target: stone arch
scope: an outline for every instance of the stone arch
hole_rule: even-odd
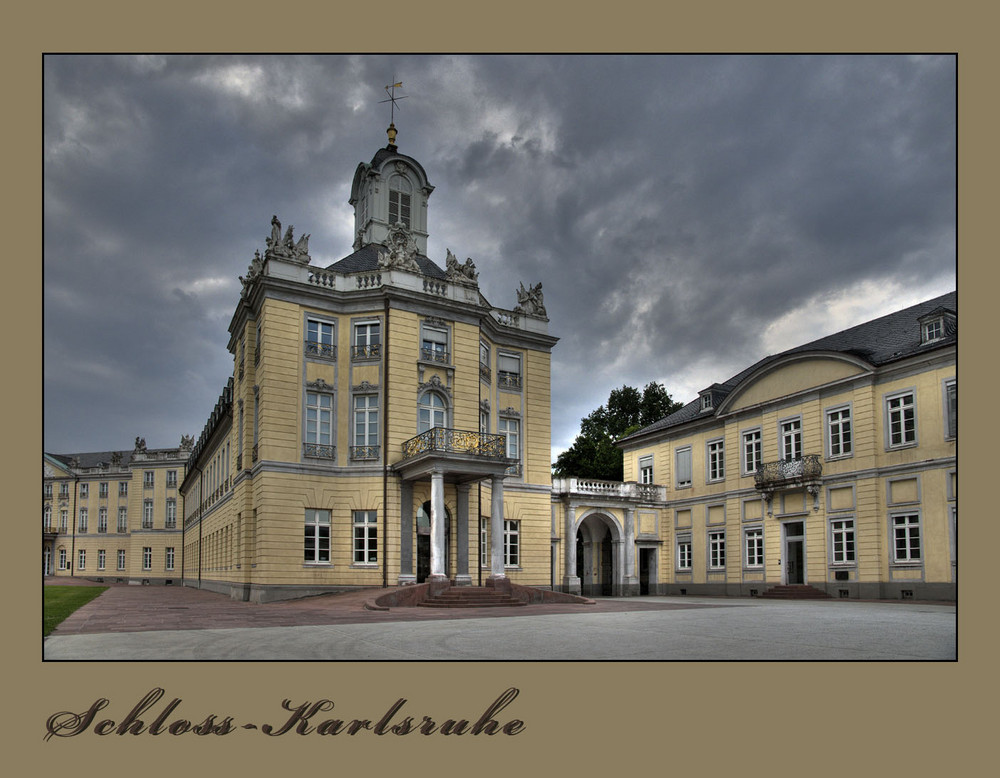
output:
[[[577,569],[574,573],[580,578],[581,592],[584,596],[622,596],[625,590],[624,583],[625,560],[624,555],[625,530],[619,520],[612,513],[599,509],[593,508],[582,512],[575,523],[574,541],[577,545],[576,561]]]

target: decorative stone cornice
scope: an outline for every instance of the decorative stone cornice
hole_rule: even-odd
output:
[[[446,394],[448,397],[452,397],[452,391],[450,387],[444,385],[438,375],[433,375],[428,382],[422,382],[418,384],[418,395],[429,389],[439,391]]]
[[[330,393],[334,392],[334,387],[326,382],[321,378],[310,382],[306,382],[306,388],[309,389],[322,392]]]
[[[352,392],[369,393],[377,392],[379,389],[379,385],[373,384],[366,380],[357,385],[352,386]]]

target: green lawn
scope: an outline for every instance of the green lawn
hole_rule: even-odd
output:
[[[106,591],[108,587],[70,586],[60,586],[48,585],[43,587],[44,596],[43,603],[43,637],[48,635],[64,620],[76,610]]]

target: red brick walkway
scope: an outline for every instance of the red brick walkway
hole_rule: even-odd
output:
[[[180,586],[140,586],[121,584],[96,584],[78,579],[53,578],[45,580],[46,585],[107,585],[108,590],[70,615],[52,634],[57,635],[139,631],[278,627],[407,621],[447,620],[471,618],[524,616],[566,613],[595,613],[716,607],[699,604],[652,602],[637,598],[597,601],[593,604],[535,604],[517,608],[472,608],[459,610],[412,607],[378,611],[366,610],[363,605],[388,590],[365,590],[341,594],[324,595],[297,600],[260,604],[236,601],[222,594]]]

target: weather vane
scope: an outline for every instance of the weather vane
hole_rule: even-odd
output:
[[[390,123],[394,124],[394,111],[397,101],[402,99],[406,99],[407,96],[395,96],[395,88],[402,88],[402,82],[396,82],[392,84],[385,86],[385,90],[388,96],[388,99],[379,101],[380,103],[389,102],[391,103]]]

